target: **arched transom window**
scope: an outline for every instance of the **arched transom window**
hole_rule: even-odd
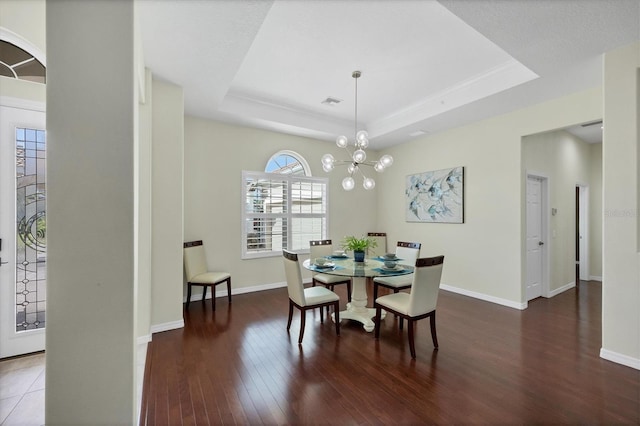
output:
[[[41,62],[28,52],[17,46],[5,40],[0,40],[0,76],[8,77],[41,83],[46,83],[46,68]]]

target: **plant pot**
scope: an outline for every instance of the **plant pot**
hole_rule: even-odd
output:
[[[354,251],[354,258],[355,262],[364,262],[365,258],[365,252],[363,251]]]

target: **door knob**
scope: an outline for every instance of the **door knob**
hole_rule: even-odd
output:
[[[544,245],[544,242],[540,241],[539,241],[538,245],[540,246]]]

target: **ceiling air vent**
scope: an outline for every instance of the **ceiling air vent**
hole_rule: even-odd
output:
[[[341,102],[342,102],[342,100],[334,97],[328,97],[320,103],[325,104],[331,106],[335,105]]]

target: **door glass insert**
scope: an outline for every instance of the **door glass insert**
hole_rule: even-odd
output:
[[[16,211],[17,215],[16,262],[16,331],[20,332],[45,327],[46,275],[46,185],[45,181],[46,171],[46,136],[44,130],[24,128],[16,128]]]

